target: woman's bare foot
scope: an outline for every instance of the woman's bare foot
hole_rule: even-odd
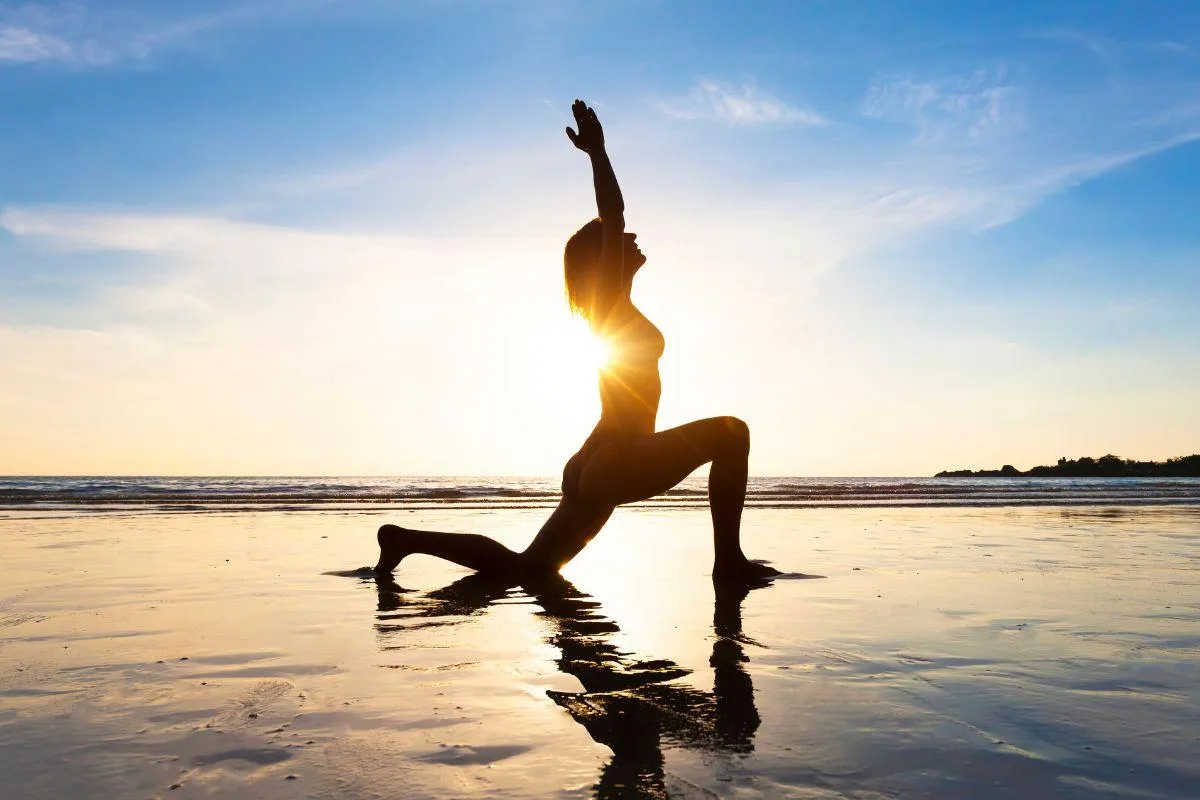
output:
[[[390,575],[409,552],[405,549],[404,542],[406,531],[401,527],[390,524],[385,524],[378,529],[377,538],[380,549],[380,554],[378,562],[374,568],[376,575]]]
[[[730,584],[752,584],[767,581],[771,578],[784,574],[770,566],[764,561],[743,558],[737,561],[718,562],[714,566],[712,574],[714,581]]]

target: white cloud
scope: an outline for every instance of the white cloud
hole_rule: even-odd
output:
[[[498,263],[528,258],[531,244],[509,237],[501,242],[482,237],[416,237],[356,232],[327,232],[259,224],[214,216],[46,206],[8,208],[0,212],[0,227],[18,237],[38,240],[52,251],[81,253],[112,252],[141,255],[160,268],[140,273],[135,285],[109,285],[106,298],[120,301],[116,313],[171,313],[217,309],[240,312],[251,305],[263,313],[324,297],[334,303],[367,285],[380,282],[400,291],[387,302],[395,304],[415,295],[407,287],[429,292],[469,281],[476,287],[487,287]]]
[[[1101,35],[1089,30],[1062,28],[1038,29],[1026,32],[1026,38],[1063,42],[1083,48],[1100,58],[1108,58],[1123,45],[1113,38]]]
[[[659,109],[669,117],[684,120],[715,120],[734,125],[785,124],[815,126],[828,124],[828,120],[815,112],[788,104],[771,92],[761,89],[752,82],[739,85],[729,84],[701,78],[685,97],[659,102]]]
[[[922,80],[909,75],[880,76],[873,81],[863,102],[863,113],[869,117],[910,124],[917,128],[919,140],[928,142],[958,139],[976,140],[1015,133],[1023,127],[1022,89],[1010,81],[1007,70],[1002,67],[990,70],[980,69],[968,75]]]
[[[0,25],[0,62],[32,62],[50,60],[68,60],[72,54],[72,48],[60,38],[44,33],[39,33],[23,27]]]
[[[280,13],[297,4],[305,4],[305,0],[280,1],[274,4],[247,2],[225,4],[210,13],[171,17],[162,13],[135,12],[129,9],[88,7],[84,5],[27,3],[11,7],[0,5],[0,63],[58,62],[79,66],[106,66],[129,60],[144,60],[169,47],[182,45],[205,33]]]

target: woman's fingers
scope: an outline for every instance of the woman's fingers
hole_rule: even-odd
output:
[[[572,106],[572,112],[581,130],[590,122],[598,124],[598,120],[595,111],[581,100],[576,99]]]
[[[576,99],[572,105],[572,113],[575,118],[577,131],[569,126],[566,129],[567,136],[576,147],[582,150],[587,150],[594,144],[600,144],[601,128],[595,111],[581,100]]]

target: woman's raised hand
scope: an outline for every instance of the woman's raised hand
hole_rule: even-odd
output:
[[[604,148],[604,137],[602,128],[593,109],[586,105],[583,101],[576,99],[572,106],[572,111],[576,121],[578,132],[569,126],[566,129],[566,134],[574,146],[587,153],[592,154],[603,152]]]

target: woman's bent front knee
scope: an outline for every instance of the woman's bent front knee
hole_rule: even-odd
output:
[[[728,448],[729,454],[741,457],[748,456],[750,448],[750,433],[749,426],[742,419],[732,416],[722,416],[715,419],[720,423],[723,433],[722,437],[724,446]]]

